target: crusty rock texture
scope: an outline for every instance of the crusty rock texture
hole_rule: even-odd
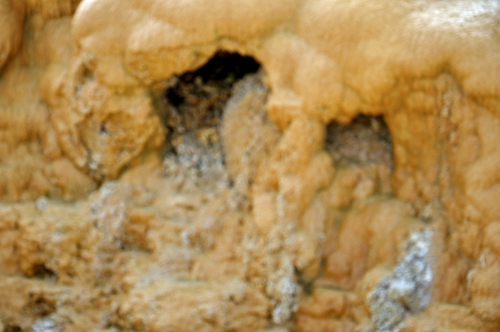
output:
[[[500,321],[500,3],[494,0],[409,0],[207,0],[185,1],[145,0],[0,0],[0,332],[127,331],[319,331],[499,331]],[[262,68],[245,75],[228,70],[218,82],[197,72],[212,58],[234,53],[254,59]]]

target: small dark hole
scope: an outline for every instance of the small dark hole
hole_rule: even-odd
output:
[[[56,305],[52,300],[45,298],[43,294],[31,294],[28,306],[28,310],[38,316],[43,317],[51,314],[56,311]]]
[[[100,127],[99,131],[101,135],[106,135],[108,134],[107,125],[105,121],[100,124]]]
[[[392,143],[389,130],[382,117],[374,117],[361,115],[356,118],[349,124],[342,124],[334,122],[328,126],[325,147],[331,154],[336,162],[347,162],[359,164],[382,163],[392,165]]]
[[[312,295],[314,288],[314,279],[312,280],[307,280],[303,277],[303,273],[296,268],[294,268],[295,275],[297,276],[299,284],[306,295]]]
[[[184,98],[181,93],[179,93],[177,89],[175,87],[173,88],[168,90],[166,94],[166,97],[169,102],[174,106],[178,106],[183,103],[185,99]]]
[[[44,299],[38,299],[34,304],[34,310],[35,314],[36,314],[43,317],[55,312],[55,306]]]
[[[56,279],[56,281],[58,277],[56,273],[49,269],[43,264],[36,264],[33,268],[33,277],[43,279]]]
[[[16,325],[6,325],[4,328],[4,332],[20,332],[22,331],[20,327]]]

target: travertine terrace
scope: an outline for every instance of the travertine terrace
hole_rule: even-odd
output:
[[[203,0],[181,1],[151,0],[0,0],[0,332],[139,331],[293,331],[300,332],[343,331],[499,331],[500,321],[500,3],[495,0],[275,0]]]

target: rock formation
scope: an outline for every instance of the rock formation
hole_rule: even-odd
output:
[[[500,327],[500,89],[500,6],[498,1],[390,0],[199,0],[195,1],[133,0],[0,0],[0,332],[127,331],[320,331],[498,331]]]

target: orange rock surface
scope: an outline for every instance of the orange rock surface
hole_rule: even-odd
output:
[[[498,39],[500,7],[497,1],[389,0],[199,0],[195,1],[133,0],[0,0],[0,332],[123,331],[408,331],[498,331],[500,327],[500,44]]]

